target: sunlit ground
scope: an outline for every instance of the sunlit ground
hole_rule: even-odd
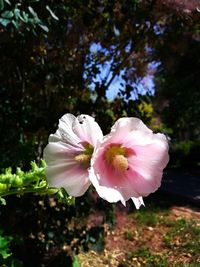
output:
[[[110,229],[108,225],[105,225],[105,249],[100,253],[91,250],[87,253],[81,253],[78,255],[78,259],[80,266],[84,267],[91,266],[125,267],[134,266],[140,266],[144,267],[151,266],[166,267],[171,266],[176,267],[189,266],[187,267],[200,266],[200,212],[188,207],[182,207],[174,206],[170,208],[163,209],[152,207],[151,205],[147,205],[144,209],[137,211],[131,211],[128,215],[125,211],[117,209],[116,225]]]

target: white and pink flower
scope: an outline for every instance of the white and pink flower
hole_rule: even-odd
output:
[[[66,190],[69,195],[77,197],[83,195],[86,191],[91,183],[88,177],[89,176],[88,169],[90,166],[90,162],[93,152],[95,146],[98,139],[101,140],[103,136],[102,132],[99,126],[95,121],[93,117],[86,115],[81,115],[77,117],[71,114],[65,114],[59,121],[58,129],[55,134],[51,134],[49,138],[49,142],[44,151],[44,158],[47,164],[46,170],[46,174],[47,180],[50,186],[55,187],[62,187]]]
[[[132,199],[137,209],[143,204],[143,197],[148,195],[158,189],[161,183],[163,171],[167,164],[169,159],[168,152],[168,143],[165,135],[160,133],[154,134],[140,119],[134,118],[121,118],[113,126],[110,133],[104,137],[102,141],[98,142],[93,154],[91,161],[91,167],[89,171],[90,175],[89,176],[91,182],[95,187],[100,197],[110,202],[114,202],[121,201],[125,206],[127,200]]]

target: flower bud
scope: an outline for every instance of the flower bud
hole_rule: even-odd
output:
[[[5,184],[0,183],[0,192],[3,192],[7,190],[7,185]]]
[[[13,187],[21,187],[23,185],[23,181],[21,177],[18,176],[20,175],[15,175],[12,180],[12,183],[11,183]]]

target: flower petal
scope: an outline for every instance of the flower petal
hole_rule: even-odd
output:
[[[132,117],[130,118],[124,118],[118,119],[111,129],[111,133],[107,136],[112,139],[110,141],[114,140],[115,143],[120,143],[118,144],[124,143],[128,138],[128,140],[131,139],[131,141],[135,135],[136,143],[137,144],[141,143],[142,144],[146,144],[147,140],[147,137],[152,136],[152,132],[141,120],[137,118]],[[125,141],[124,136],[126,136],[126,140]]]
[[[156,191],[160,186],[163,173],[163,170],[166,166],[168,162],[169,158],[168,153],[168,149],[154,144],[144,146],[134,146],[135,155],[129,158],[129,171],[127,172],[127,176],[132,186],[139,195],[145,196]]]
[[[75,134],[79,137],[81,141],[84,141],[94,146],[95,146],[98,139],[100,140],[103,138],[103,134],[100,127],[99,126],[95,121],[94,118],[88,115],[81,115],[77,117],[73,123],[73,129]]]
[[[98,142],[91,161],[91,169],[89,173],[89,179],[95,187],[100,196],[110,202],[120,201],[124,203],[131,198],[135,204],[136,208],[138,208],[142,205],[144,205],[142,197],[148,195],[158,189],[160,185],[163,171],[169,159],[168,152],[168,143],[166,137],[162,134],[155,134],[140,120],[136,118],[120,118],[114,125],[111,130],[110,134],[106,135],[101,142]],[[128,168],[124,170],[119,170],[113,165],[106,162],[105,155],[110,147],[119,145],[128,152],[124,154],[128,162]],[[109,154],[114,157],[115,155]],[[128,153],[130,151],[133,153]]]
[[[112,166],[108,166],[103,158],[104,150],[102,149],[97,150],[94,157],[92,158],[91,163],[91,167],[89,171],[89,178],[92,183],[96,189],[97,192],[101,197],[109,202],[115,202],[120,201],[125,205],[126,201],[132,197],[132,196],[139,197],[139,196],[135,191],[134,193],[134,188],[130,188],[130,183],[126,176],[119,172],[115,170]]]
[[[49,166],[46,170],[46,174],[48,178],[49,184],[54,187],[63,187],[69,195],[77,197],[83,195],[86,191],[88,188],[90,184],[90,182],[88,178],[88,172],[86,171],[82,171],[78,168],[76,166],[56,165],[54,166]]]
[[[121,191],[114,189],[116,188],[104,186],[100,185],[98,181],[101,178],[97,175],[99,174],[94,173],[94,169],[92,168],[90,168],[89,173],[89,178],[96,190],[100,197],[111,203],[112,203],[116,202],[121,201],[124,206],[126,206],[126,202],[120,192]]]
[[[143,198],[142,197],[136,198],[133,197],[131,198],[134,203],[136,207],[136,209],[139,209],[141,205],[145,206],[143,200]]]
[[[51,134],[49,138],[49,142],[56,142],[60,141],[65,142],[72,145],[76,147],[80,142],[81,141],[78,136],[74,133],[72,126],[76,118],[75,116],[69,113],[67,114],[66,114],[59,119],[59,122],[58,129],[55,134]]]
[[[90,183],[88,176],[88,170],[81,167],[74,158],[75,155],[77,155],[77,149],[73,147],[73,149],[66,144],[61,142],[53,142],[48,144],[44,150],[44,158],[47,163],[46,172],[47,180],[50,186],[55,187],[64,187],[68,194],[74,196],[79,196],[83,195],[88,188]]]

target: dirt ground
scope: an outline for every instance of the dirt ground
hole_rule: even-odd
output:
[[[173,206],[166,211],[168,212],[159,212],[156,214],[158,221],[154,223],[150,222],[142,223],[133,216],[129,216],[126,210],[118,209],[116,211],[116,222],[112,230],[108,225],[104,224],[105,232],[105,243],[104,250],[99,253],[91,250],[87,253],[80,253],[78,256],[79,262],[81,267],[107,267],[150,266],[200,266],[200,254],[194,260],[193,255],[188,248],[182,251],[180,247],[183,242],[183,237],[181,235],[182,228],[178,229],[176,234],[173,235],[173,240],[170,239],[171,244],[167,246],[166,243],[167,237],[172,237],[169,235],[172,223],[178,221],[180,222],[178,223],[195,221],[195,227],[200,229],[200,210],[188,207]],[[101,213],[96,218],[98,224],[101,220]],[[183,232],[182,235],[187,238],[187,232]],[[165,256],[166,262],[162,261]],[[92,220],[89,221],[92,225]],[[190,237],[188,232],[188,239]],[[148,265],[149,261],[152,263]]]

